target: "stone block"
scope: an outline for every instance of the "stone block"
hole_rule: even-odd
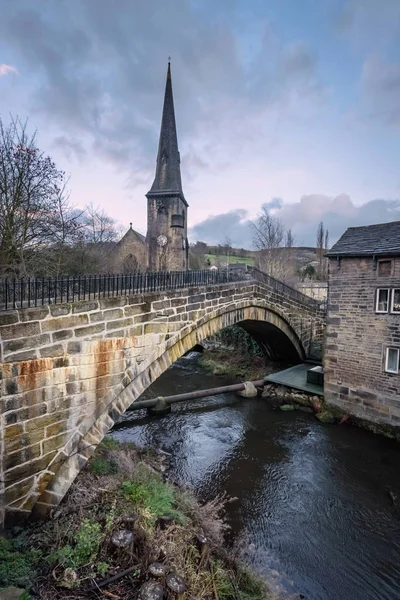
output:
[[[9,482],[8,487],[6,484],[5,495],[5,504],[9,505],[14,502],[19,498],[24,497],[32,488],[34,484],[35,479],[34,475],[32,475],[20,481],[16,482]]]
[[[42,322],[42,332],[53,332],[59,330],[69,329],[81,326],[88,324],[89,320],[88,315],[85,314],[73,315],[51,319]]]
[[[94,323],[101,322],[104,320],[102,311],[98,311],[89,314],[90,322],[90,323]]]
[[[20,320],[22,322],[42,320],[49,316],[49,306],[44,306],[42,307],[34,307],[21,309],[19,310]]]
[[[14,340],[17,338],[27,338],[31,336],[35,336],[40,334],[40,325],[39,321],[31,322],[22,323],[0,326],[0,340]]]
[[[43,456],[49,455],[54,455],[58,451],[62,449],[68,440],[68,432],[63,432],[43,441],[42,444],[42,448]]]
[[[61,357],[64,355],[64,349],[62,345],[60,344],[53,344],[55,345],[48,346],[40,349],[39,353],[41,358],[45,358],[50,357],[52,358]]]
[[[98,323],[96,324],[90,325],[83,327],[79,327],[74,330],[75,336],[78,337],[89,337],[94,334],[100,333],[103,331],[105,327],[104,323]]]
[[[124,307],[124,313],[126,317],[132,317],[143,313],[148,311],[148,306],[145,302],[141,304],[134,304],[128,305]]]
[[[99,299],[99,303],[100,309],[107,309],[111,308],[122,307],[126,305],[127,303],[127,298],[125,297],[111,297],[107,298],[103,298]]]
[[[18,478],[22,479],[26,479],[31,475],[47,468],[50,462],[58,452],[54,451],[44,456],[29,461],[19,465],[9,470],[4,472],[4,480],[6,484],[8,483],[15,482]]]
[[[17,339],[13,339],[9,341],[4,342],[3,349],[5,355],[14,352],[25,349],[37,348],[45,344],[51,343],[50,334],[45,334],[33,335]]]
[[[71,304],[62,304],[60,305],[50,305],[50,312],[51,316],[56,317],[65,316],[70,314],[71,310]]]
[[[15,311],[12,311],[0,313],[0,326],[14,324],[18,322],[19,320],[19,314],[17,310],[13,310]]]
[[[156,316],[156,313],[155,313],[150,312],[135,316],[133,319],[134,324],[144,323],[152,321]]]
[[[93,311],[98,310],[99,306],[97,300],[93,300],[89,301],[83,301],[75,303],[72,304],[72,313],[74,314],[81,313],[85,313]]]
[[[4,362],[8,363],[11,362],[26,361],[30,361],[36,359],[38,356],[38,352],[36,349],[32,349],[27,351],[14,353],[6,356],[5,355]]]
[[[108,331],[111,330],[125,328],[130,327],[133,323],[133,319],[131,318],[123,318],[125,319],[120,319],[113,321],[111,321],[107,322],[106,327]]]
[[[124,316],[124,309],[122,308],[116,308],[112,309],[104,310],[103,315],[103,319],[106,321],[118,319],[122,319]]]
[[[69,329],[63,329],[65,330],[55,331],[52,335],[52,336],[53,341],[58,341],[68,339],[72,337],[73,335],[73,331]]]
[[[68,342],[67,348],[67,352],[70,354],[73,354],[80,353],[82,349],[82,345],[80,341],[74,341],[72,342]]]

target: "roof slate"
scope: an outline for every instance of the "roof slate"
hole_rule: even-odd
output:
[[[168,67],[164,101],[158,151],[155,178],[148,195],[159,195],[171,193],[179,195],[184,199],[182,187],[180,167],[180,156],[178,146],[174,107],[170,63]]]
[[[346,231],[331,249],[327,252],[327,256],[352,256],[375,255],[395,255],[400,254],[400,221],[359,227],[350,227]]]

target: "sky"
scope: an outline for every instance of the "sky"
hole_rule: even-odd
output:
[[[91,203],[102,208],[126,230],[132,221],[134,229],[146,233],[146,192],[150,189],[154,176],[168,55],[171,59],[172,77],[184,192],[189,205],[190,242],[223,243],[227,235],[235,246],[252,247],[251,220],[256,218],[264,204],[293,231],[297,245],[315,245],[317,223],[322,220],[329,231],[331,244],[349,227],[400,219],[400,0],[56,0],[0,0],[0,115],[6,123],[10,114],[29,119],[29,128],[38,131],[38,143],[70,177],[71,202],[80,207]]]

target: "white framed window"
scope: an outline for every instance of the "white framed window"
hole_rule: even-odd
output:
[[[386,348],[385,365],[385,371],[389,373],[393,373],[397,374],[399,371],[399,348],[394,348],[388,347],[390,348]]]
[[[376,313],[387,313],[389,309],[389,301],[390,291],[387,287],[383,289],[377,289],[376,298],[376,305],[375,309]]]
[[[400,313],[400,288],[395,288],[392,290],[391,301],[391,312],[394,313]]]

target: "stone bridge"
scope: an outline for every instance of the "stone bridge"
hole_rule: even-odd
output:
[[[0,516],[8,524],[21,521],[31,513],[42,515],[59,503],[98,444],[120,416],[171,364],[201,341],[229,325],[238,324],[251,333],[270,357],[300,360],[310,357],[319,358],[324,335],[325,315],[314,301],[294,291],[288,295],[286,286],[270,286],[267,282],[248,280],[192,288],[18,309],[0,312],[1,467],[0,476]]]

